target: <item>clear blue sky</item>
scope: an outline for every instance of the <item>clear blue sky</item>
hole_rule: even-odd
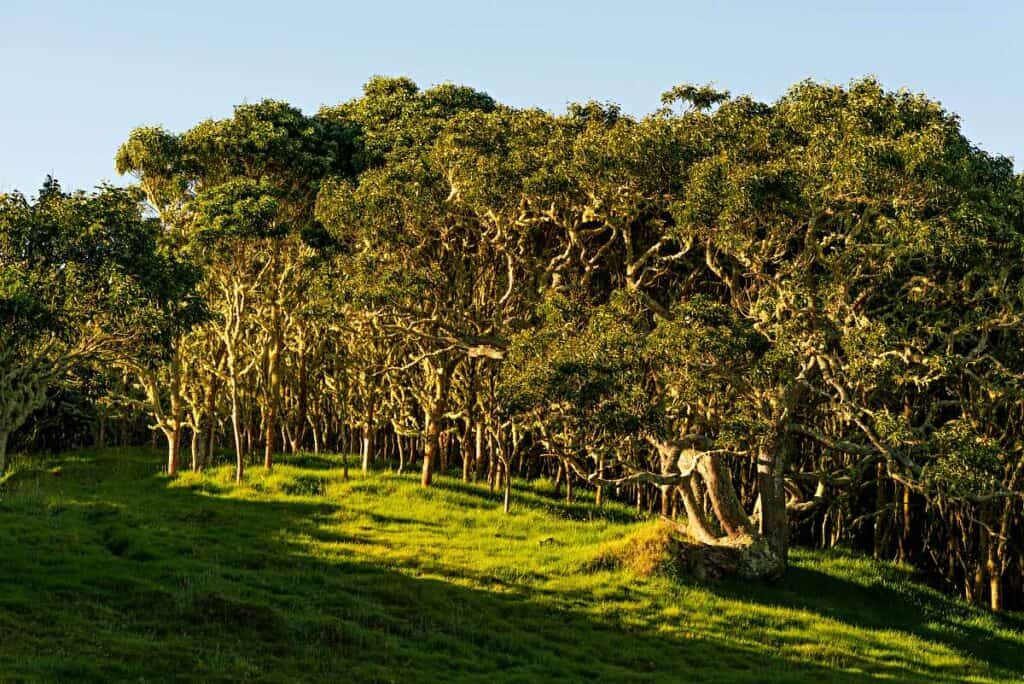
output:
[[[372,74],[408,75],[424,86],[446,81],[470,84],[509,104],[561,110],[568,101],[592,99],[618,101],[628,113],[643,114],[657,106],[659,93],[678,82],[716,82],[720,87],[772,101],[791,84],[807,77],[839,83],[864,74],[876,74],[887,87],[924,91],[961,115],[967,135],[982,148],[1024,160],[1024,4],[1016,2],[774,2],[566,1],[551,0],[383,2],[216,0],[151,3],[141,0],[0,0],[0,93],[0,191],[16,188],[34,193],[46,173],[53,173],[68,187],[90,187],[103,179],[116,179],[112,159],[118,145],[135,125],[160,124],[179,131],[205,118],[229,115],[233,104],[270,97],[287,100],[308,111],[354,97]]]

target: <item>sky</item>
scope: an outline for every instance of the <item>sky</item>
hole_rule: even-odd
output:
[[[1014,2],[754,2],[491,0],[351,3],[322,0],[181,0],[159,3],[142,0],[0,0],[0,192],[18,189],[33,195],[47,173],[56,176],[66,188],[90,188],[104,180],[120,182],[112,166],[116,149],[134,126],[158,124],[179,132],[204,119],[230,116],[232,105],[269,98],[287,100],[308,112],[358,96],[363,83],[374,74],[411,76],[422,88],[448,81],[472,86],[507,104],[561,111],[568,102],[593,100],[618,102],[626,112],[642,116],[657,107],[660,93],[680,82],[705,83],[772,102],[792,84],[807,78],[841,84],[870,73],[889,88],[924,92],[961,116],[965,134],[982,149],[1015,158],[1018,171],[1024,167],[1024,3]]]

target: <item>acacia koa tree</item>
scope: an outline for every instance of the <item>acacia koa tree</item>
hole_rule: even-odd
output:
[[[629,117],[613,104],[578,103],[561,114],[503,106],[479,90],[448,84],[422,90],[408,79],[377,77],[360,97],[308,116],[279,101],[240,106],[228,119],[204,122],[179,135],[153,127],[134,130],[118,155],[118,169],[136,174],[163,250],[204,270],[198,290],[212,318],[181,325],[131,362],[156,424],[175,443],[190,431],[195,455],[204,429],[209,459],[215,437],[233,438],[237,478],[255,446],[269,467],[275,447],[360,450],[364,469],[397,461],[400,470],[422,456],[422,484],[457,462],[466,480],[485,476],[510,511],[511,475],[552,476],[569,502],[579,490],[630,499],[641,513],[658,509],[691,537],[687,552],[714,559],[719,571],[774,578],[784,572],[790,543],[847,544],[920,565],[970,599],[999,609],[1024,602],[1020,545],[1024,461],[1021,444],[1022,183],[1008,160],[981,152],[964,138],[955,117],[924,96],[886,91],[871,79],[840,86],[800,83],[773,104],[687,83],[665,92],[659,108],[644,118]],[[8,307],[31,319],[30,299],[6,284]],[[7,278],[25,288],[31,277]]]
[[[0,196],[0,312],[5,330],[0,341],[0,474],[5,470],[7,439],[46,398],[48,390],[75,365],[85,363],[102,355],[120,359],[140,346],[159,351],[173,329],[193,315],[190,295],[194,271],[188,265],[167,256],[159,248],[158,223],[144,216],[135,191],[104,186],[92,194],[63,192],[56,180],[48,178],[34,201],[16,193]]]

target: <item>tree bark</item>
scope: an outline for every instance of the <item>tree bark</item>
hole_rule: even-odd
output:
[[[165,430],[165,436],[168,441],[168,457],[167,472],[169,476],[175,476],[178,470],[180,450],[180,434],[181,430],[180,426],[176,425],[171,429]]]
[[[505,472],[504,481],[504,491],[503,512],[507,515],[510,511],[511,485],[511,474],[509,465],[507,463],[504,468]]]
[[[454,363],[450,361],[436,370],[435,390],[433,398],[426,412],[425,438],[421,483],[422,487],[429,487],[432,482],[434,466],[438,458],[440,450],[440,422],[446,408]]]
[[[5,430],[0,430],[0,477],[6,474],[7,460],[7,447],[9,432]]]
[[[191,453],[191,468],[192,472],[198,472],[200,467],[201,457],[200,451],[201,449],[201,443],[200,434],[194,427],[191,431],[190,449]]]
[[[767,541],[770,549],[783,561],[787,558],[788,544],[788,516],[782,479],[785,460],[781,449],[772,448],[759,453],[757,468],[757,479],[760,498],[760,533]]]
[[[236,483],[241,483],[244,473],[244,457],[238,395],[237,381],[234,377],[232,368],[232,376],[230,384],[231,402],[231,416],[235,446],[236,466]]]
[[[705,457],[699,461],[698,470],[705,484],[711,504],[717,518],[728,536],[753,535],[754,528],[740,502],[729,469],[720,458]],[[785,514],[784,501],[783,497],[783,514]]]
[[[370,461],[375,447],[374,442],[374,432],[369,422],[363,424],[361,438],[361,468],[363,473],[368,473]]]
[[[427,416],[424,438],[425,439],[421,479],[421,486],[428,487],[432,484],[433,471],[433,467],[438,455],[440,447],[439,440],[440,433],[439,412],[432,407]]]
[[[989,578],[990,602],[990,607],[993,612],[1000,612],[1004,610],[1003,586],[1001,568],[992,549],[990,544],[989,555],[987,561],[987,566]]]

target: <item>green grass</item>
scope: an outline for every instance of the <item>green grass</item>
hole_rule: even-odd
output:
[[[144,450],[108,450],[19,463],[0,490],[0,681],[476,681],[859,682],[871,679],[927,682],[1024,680],[1024,619],[988,615],[915,582],[910,570],[840,552],[796,552],[786,580],[774,585],[728,581],[705,585],[685,578],[636,576],[625,570],[593,570],[603,545],[642,529],[627,507],[561,506],[548,485],[517,483],[511,516],[482,488],[441,476],[432,490],[420,490],[415,476],[379,472],[342,482],[338,457],[292,456],[269,473],[253,467],[243,487],[232,484],[230,466],[171,479],[157,473],[161,455]]]

